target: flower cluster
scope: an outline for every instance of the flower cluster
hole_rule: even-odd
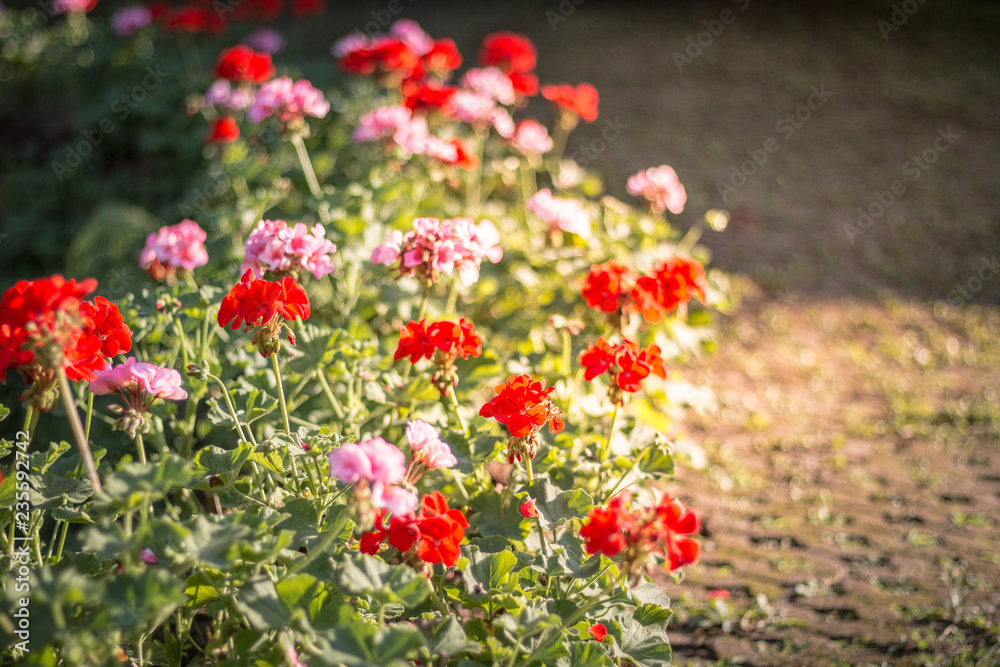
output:
[[[285,276],[279,283],[254,278],[252,269],[247,269],[240,282],[236,284],[222,301],[218,316],[218,324],[223,327],[231,324],[233,330],[244,326],[244,332],[260,326],[252,340],[263,357],[271,356],[280,349],[280,332],[285,320],[308,319],[311,313],[310,302],[305,292],[291,276]],[[296,338],[289,327],[286,338],[294,345]]]
[[[545,188],[539,191],[527,201],[526,207],[548,225],[551,232],[558,231],[575,234],[584,239],[589,239],[591,235],[591,223],[588,212],[583,204],[575,199],[559,197],[554,197],[549,189]]]
[[[629,178],[627,182],[627,192],[631,194],[642,198],[648,202],[653,211],[661,213],[669,210],[672,214],[680,214],[683,210],[687,200],[686,191],[673,168],[667,165],[661,166],[640,171]]]
[[[499,234],[492,222],[485,220],[475,223],[471,218],[459,218],[440,220],[433,218],[418,218],[413,221],[413,230],[403,234],[395,229],[387,241],[375,249],[372,255],[372,263],[390,266],[399,261],[398,276],[415,276],[427,285],[433,284],[442,275],[450,275],[456,271],[463,284],[471,286],[478,280],[480,267],[484,258],[496,264],[502,257],[503,252],[499,244]]]
[[[322,225],[318,223],[311,228],[300,222],[291,226],[283,220],[261,220],[245,242],[245,257],[241,271],[252,269],[258,275],[263,276],[266,268],[280,278],[289,275],[301,280],[301,270],[308,271],[317,279],[334,272],[332,253],[336,252],[336,245],[327,239]]]
[[[624,404],[625,392],[633,393],[641,390],[645,379],[652,374],[664,379],[666,375],[659,346],[655,345],[648,348],[643,348],[633,341],[625,340],[619,344],[610,344],[602,337],[581,354],[580,363],[585,369],[585,380],[590,381],[606,372],[614,378],[609,391],[609,399],[616,404]]]
[[[449,165],[454,165],[467,170],[477,165],[477,158],[470,153],[465,141],[459,138],[441,139],[429,133],[426,117],[417,115],[406,106],[398,105],[375,108],[363,116],[353,134],[354,143],[380,142],[387,148],[400,150],[401,156],[424,155]]]
[[[163,368],[151,363],[139,362],[133,357],[128,357],[124,363],[116,366],[109,366],[96,374],[96,378],[89,383],[89,391],[94,394],[101,395],[116,393],[124,398],[125,406],[114,406],[114,411],[122,414],[113,427],[117,430],[125,430],[134,439],[138,433],[147,433],[151,427],[147,412],[152,402],[157,398],[177,401],[186,399],[189,395],[181,386],[181,376],[176,370]]]
[[[96,288],[96,281],[90,279],[78,282],[56,275],[34,281],[20,281],[5,292],[0,300],[0,381],[4,381],[9,368],[22,375],[29,386],[22,398],[41,411],[51,411],[58,396],[56,385],[58,372],[61,368],[72,381],[94,380],[96,371],[105,368],[107,358],[131,350],[132,335],[117,306],[100,296],[91,302],[82,299]]]
[[[328,458],[331,477],[338,479],[341,483],[353,485],[360,516],[367,517],[369,507],[384,509],[396,515],[404,515],[412,511],[417,505],[416,496],[401,484],[407,479],[406,457],[399,448],[381,438],[374,438],[357,443],[347,443],[329,453]]]
[[[324,118],[330,110],[330,104],[325,98],[322,92],[313,87],[306,79],[295,81],[288,77],[279,77],[263,84],[257,92],[254,102],[247,111],[247,118],[254,123],[260,123],[270,116],[277,118],[289,130],[303,132],[307,129],[305,122],[305,116]]]
[[[537,62],[537,52],[532,42],[523,35],[506,31],[499,31],[486,36],[483,41],[479,55],[480,64],[487,67],[497,67],[507,75],[518,97],[529,97],[537,94],[539,87],[538,79],[534,72]]]
[[[408,322],[401,333],[399,342],[394,355],[394,361],[409,357],[411,363],[415,363],[421,359],[433,360],[436,368],[431,381],[443,396],[447,394],[450,387],[457,386],[459,377],[453,366],[455,360],[459,357],[466,359],[482,355],[482,342],[472,323],[463,317],[457,323],[450,320],[442,320],[428,324],[426,319]]]
[[[248,46],[241,44],[225,50],[220,54],[216,67],[216,74],[219,79],[239,84],[249,84],[260,85],[269,79],[275,72],[270,53],[257,52]]]
[[[207,237],[206,233],[194,220],[186,219],[175,225],[161,227],[157,232],[149,234],[139,259],[141,267],[155,279],[173,281],[178,270],[189,272],[208,263],[208,254],[204,244]]]
[[[696,260],[681,255],[677,255],[659,265],[651,275],[640,274],[636,275],[625,265],[612,261],[597,265],[592,265],[581,292],[587,306],[607,313],[623,314],[630,309],[640,314],[648,324],[657,324],[667,315],[676,311],[683,313],[691,298],[696,297],[705,302],[707,285],[703,265]]]
[[[510,139],[512,145],[530,161],[537,163],[540,157],[551,150],[554,144],[552,139],[549,135],[547,128],[536,120],[528,118],[517,123],[513,135]]]
[[[590,510],[587,521],[580,533],[587,554],[602,554],[609,557],[620,556],[626,573],[631,576],[639,573],[651,564],[651,559],[663,560],[669,572],[697,561],[700,548],[696,540],[685,536],[697,533],[700,526],[699,516],[669,494],[664,494],[657,506],[633,510],[630,506],[630,494],[626,492],[611,498],[605,507],[596,507]]]
[[[413,484],[419,477],[418,466],[424,469],[445,468],[454,467],[458,462],[449,445],[441,440],[437,431],[433,426],[420,420],[408,421],[405,433],[412,453],[411,458],[411,473],[407,476]]]
[[[361,548],[364,553],[376,554],[387,536],[390,545],[400,551],[407,562],[429,574],[424,564],[441,564],[450,567],[457,563],[460,553],[459,547],[470,524],[461,510],[449,508],[445,497],[437,490],[421,498],[419,511],[414,514],[394,515],[386,529],[383,522],[384,515],[380,516],[373,531],[361,537]]]
[[[575,87],[569,84],[551,85],[542,86],[541,91],[543,97],[553,103],[559,111],[561,124],[571,129],[581,119],[588,123],[594,122],[598,117],[599,93],[591,84],[583,83]]]
[[[486,418],[494,418],[500,423],[506,425],[512,436],[508,442],[507,460],[512,463],[515,459],[521,461],[526,456],[530,459],[534,458],[538,444],[538,433],[547,423],[553,434],[561,432],[565,426],[560,410],[547,398],[555,389],[528,375],[510,376],[505,384],[495,386],[494,390],[495,396],[480,408],[479,415]]]
[[[435,40],[414,21],[402,18],[389,27],[389,34],[369,38],[359,32],[354,32],[335,43],[333,53],[338,57],[340,66],[344,71],[354,74],[374,77],[379,84],[388,88],[401,86],[405,84],[418,84],[429,76],[444,78],[452,71],[461,65],[462,59],[453,41],[449,39]]]
[[[205,138],[205,142],[209,144],[227,144],[232,143],[239,139],[240,133],[239,128],[234,118],[230,116],[222,116],[217,118],[213,121]]]

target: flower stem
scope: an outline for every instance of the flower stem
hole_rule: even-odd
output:
[[[618,481],[608,494],[608,499],[614,496],[618,489],[625,480],[626,478],[636,466],[645,454],[654,444],[649,444],[639,454],[638,456],[634,457],[632,462],[628,469],[624,472]]]
[[[459,290],[459,282],[457,276],[453,281],[449,294],[444,313],[449,314],[456,312],[457,301]]]
[[[345,419],[345,415],[343,408],[333,392],[325,376],[325,372],[322,367],[317,367],[316,372],[317,377],[332,408],[340,420]]]
[[[466,437],[469,437],[469,429],[460,411],[459,405],[455,394],[454,387],[449,386],[448,394],[459,424]]]
[[[60,391],[70,424],[83,462],[95,493],[102,492],[102,487],[84,431],[81,421],[71,394],[71,388],[64,370],[61,366],[57,372],[60,385]]]
[[[603,497],[603,490],[605,481],[606,467],[608,456],[610,452],[612,438],[613,438],[619,410],[619,403],[616,402],[614,407],[606,441],[604,446],[601,451],[598,491],[597,496],[599,500]]]
[[[285,431],[290,439],[294,439],[291,432],[289,418],[277,353],[271,355],[275,375],[279,401],[281,408]],[[289,450],[289,456],[293,475],[294,487],[297,492],[301,492],[300,485],[299,474],[296,461],[294,455]]]
[[[321,199],[322,193],[317,177],[314,170],[301,134],[296,132],[291,135],[291,141],[294,146],[301,165],[309,188],[312,195],[317,199]],[[321,221],[325,224],[329,224],[331,221],[328,208],[325,202],[321,201],[318,211],[320,216]]]
[[[475,149],[477,160],[476,168],[467,172],[466,207],[466,214],[474,217],[478,214],[480,206],[481,190],[481,184],[483,172],[483,157],[485,140],[486,134],[480,130],[476,132],[476,142]]]
[[[85,421],[85,438],[88,443],[91,430],[91,423],[93,414],[94,398],[95,394],[89,391],[88,392],[87,409]]]
[[[526,474],[527,472],[528,482],[529,484],[533,483],[534,479],[533,471],[532,462],[530,455],[525,454]]]
[[[142,434],[141,432],[136,432],[135,442],[140,462],[143,464],[147,464],[147,461]]]

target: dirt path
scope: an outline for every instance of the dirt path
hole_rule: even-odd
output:
[[[705,514],[704,557],[680,585],[669,583],[667,589],[681,600],[672,638],[678,664],[721,660],[728,664],[776,665],[875,664],[1000,664],[1000,610],[997,605],[1000,582],[1000,438],[998,312],[987,309],[954,309],[888,302],[787,303],[759,294],[723,325],[721,352],[691,364],[681,375],[706,382],[718,390],[721,411],[689,422],[688,437],[705,445],[708,466],[680,465],[674,489]],[[729,591],[728,601],[712,602],[708,593],[716,588]],[[980,663],[971,657],[986,652]]]

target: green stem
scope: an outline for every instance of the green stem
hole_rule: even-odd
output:
[[[608,493],[607,497],[608,499],[612,498],[628,475],[636,466],[645,454],[655,443],[645,446],[638,456],[634,457],[629,467],[622,475],[616,484]]]
[[[140,462],[143,464],[147,464],[147,460],[144,445],[142,434],[141,432],[136,432],[135,442]]]
[[[102,487],[85,433],[71,393],[71,388],[64,370],[61,366],[57,371],[60,387],[60,391],[74,437],[76,441],[80,454],[93,488],[94,493],[102,492]]]
[[[327,398],[338,419],[342,420],[346,417],[343,408],[333,392],[325,376],[325,372],[320,366],[316,370],[316,374]]]
[[[526,471],[529,485],[533,483],[534,479],[533,471],[532,462],[530,455],[526,454],[524,460],[526,467]]]
[[[428,582],[430,587],[430,596],[435,605],[442,613],[446,618],[452,615],[451,611],[437,593],[432,582]]]
[[[297,132],[292,134],[291,141],[294,146],[305,176],[310,192],[316,199],[321,200],[318,211],[321,221],[325,224],[329,224],[331,220],[328,207],[322,199],[322,192],[303,139],[301,134]]]
[[[94,399],[95,394],[89,391],[88,390],[87,410],[85,420],[85,438],[89,443],[89,438],[91,431],[91,425],[93,413]]]
[[[348,514],[345,512],[320,544],[314,549],[302,560],[287,570],[287,575],[290,576],[303,569],[319,556],[334,540],[338,538],[346,525],[348,520]]]
[[[689,254],[702,235],[704,229],[703,218],[700,218],[688,231],[677,246],[678,253],[685,254]]]
[[[451,314],[456,312],[457,301],[459,290],[459,281],[457,275],[452,284],[447,301],[444,312],[446,315]]]
[[[611,444],[615,429],[620,405],[616,401],[604,447],[602,448],[600,458],[600,465],[598,491],[597,497],[599,501],[603,496],[603,490],[605,481],[606,467],[608,456],[610,452]]]
[[[477,130],[475,150],[477,158],[477,164],[475,169],[467,172],[466,205],[466,215],[473,217],[478,215],[480,204],[481,186],[483,171],[483,158],[485,139],[485,133]]]
[[[236,427],[239,437],[241,441],[252,441],[247,439],[244,434],[236,413],[235,407],[230,397],[227,389],[221,379],[213,375],[207,375],[208,378],[215,381],[219,386],[221,390],[231,417]]]
[[[549,152],[549,156],[546,162],[546,166],[551,173],[558,174],[561,169],[561,162],[567,145],[569,133],[575,128],[578,121],[575,115],[570,112],[559,110],[553,136],[553,149]]]
[[[294,440],[294,437],[291,432],[289,417],[284,391],[280,367],[277,353],[271,355],[275,375],[279,401],[281,408],[285,431],[288,437]],[[290,450],[289,454],[293,475],[293,486],[297,493],[301,491],[298,471],[295,457]]]
[[[538,525],[541,546],[542,554],[547,557],[549,556],[547,541],[545,536],[545,532],[541,522],[541,518],[540,516],[535,519]]]
[[[58,562],[61,560],[63,551],[67,537],[69,526],[69,522],[65,520],[61,528],[61,532],[56,550],[55,558],[54,562]]]
[[[448,394],[459,424],[466,437],[469,437],[469,429],[460,411],[459,405],[456,398],[455,391],[453,386],[449,386]]]
[[[453,468],[450,469],[456,487],[459,489],[467,503],[472,500],[461,479],[457,470]]]

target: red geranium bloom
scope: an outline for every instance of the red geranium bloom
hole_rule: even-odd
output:
[[[591,84],[583,83],[575,87],[569,84],[547,85],[541,87],[542,96],[553,103],[558,107],[581,118],[586,122],[594,122],[598,116],[599,93]]]
[[[242,44],[225,50],[220,55],[216,67],[216,73],[218,77],[236,83],[252,83],[258,85],[268,80],[275,73],[270,54],[256,51]]]
[[[459,356],[463,359],[479,357],[482,353],[481,339],[471,322],[462,317],[458,323],[448,320],[437,321],[428,325],[426,318],[418,322],[412,321],[405,325],[394,355],[394,362],[409,356],[411,364],[423,359],[433,360],[437,368],[432,378],[432,382],[442,395],[446,395],[450,387],[458,385],[458,376],[453,367],[454,362]]]
[[[375,519],[373,530],[365,533],[361,537],[359,543],[359,550],[363,553],[373,555],[378,553],[387,535],[388,531],[384,525],[384,521],[386,510],[378,509]]]
[[[607,371],[614,376],[614,385],[609,393],[612,402],[623,403],[623,392],[636,392],[641,390],[644,379],[652,374],[665,379],[666,375],[659,346],[654,345],[647,349],[640,347],[637,343],[627,340],[620,344],[610,344],[601,337],[597,342],[581,354],[580,362],[586,369],[585,378],[588,382]]]
[[[464,532],[470,525],[461,510],[449,508],[443,495],[437,490],[423,497],[420,510],[414,515],[392,518],[388,532],[389,544],[402,552],[407,552],[416,546],[416,555],[426,563],[441,563],[449,567],[456,563],[460,553],[459,546],[464,538]]]
[[[437,75],[445,75],[461,66],[462,62],[462,57],[454,41],[450,39],[436,40],[430,51],[423,56],[423,61],[425,69]]]
[[[501,31],[487,35],[484,39],[479,55],[480,63],[484,66],[495,66],[508,73],[516,72],[520,73],[533,71],[537,61],[537,52],[531,40],[523,35],[506,31]]]
[[[588,628],[588,631],[595,641],[603,642],[608,633],[606,626],[600,623],[595,623]]]
[[[522,516],[529,518],[536,518],[540,516],[540,514],[537,508],[535,499],[530,499],[530,498],[519,505],[519,510]]]
[[[243,21],[254,21],[267,22],[276,19],[280,13],[284,3],[283,0],[242,0],[237,3],[229,3],[228,9],[234,10],[233,19]]]
[[[544,383],[534,379],[528,374],[509,377],[506,383],[495,387],[496,396],[482,407],[479,413],[482,417],[493,418],[507,426],[512,436],[523,437],[536,433],[549,422],[551,433],[561,432],[565,425],[558,410],[547,397],[554,391],[554,387],[545,387]]]
[[[101,354],[106,357],[113,357],[120,353],[124,354],[131,350],[132,342],[132,333],[129,327],[124,323],[124,319],[118,307],[105,298],[98,296],[92,302],[82,301],[82,311],[87,319],[85,329],[90,333],[96,335],[101,342]]]
[[[592,265],[583,286],[582,295],[588,307],[598,309],[606,313],[613,313],[621,309],[629,290],[627,286],[632,277],[629,269],[621,263],[609,261],[599,265]]]
[[[218,324],[223,327],[230,325],[235,330],[242,326],[247,332],[256,327],[261,326],[253,340],[262,356],[269,356],[277,351],[280,345],[280,329],[285,325],[283,320],[307,319],[311,313],[310,303],[306,293],[290,275],[276,283],[254,278],[253,269],[248,269],[222,302],[218,316]],[[295,344],[294,336],[289,328],[287,334],[289,342]]]
[[[668,260],[659,266],[652,276],[642,276],[636,280],[631,296],[637,310],[649,324],[658,324],[666,314],[684,310],[691,298],[695,296],[704,301],[706,297],[706,285],[703,265],[696,260],[679,255]]]
[[[458,167],[464,170],[471,170],[476,168],[479,163],[478,157],[470,150],[467,143],[462,139],[457,137],[446,141],[453,145],[456,151],[454,159],[439,158],[444,162]]]
[[[323,13],[327,8],[327,4],[326,0],[292,0],[291,7],[291,11],[292,15],[298,17]]]
[[[205,141],[210,144],[226,144],[235,142],[240,137],[240,130],[234,118],[230,116],[223,116],[214,120]]]
[[[539,91],[539,81],[537,76],[532,73],[527,73],[511,72],[508,75],[517,96],[530,97],[537,95]]]
[[[450,102],[452,96],[457,92],[457,88],[434,82],[420,83],[408,83],[403,87],[404,103],[411,111],[444,111]]]
[[[219,34],[225,30],[226,22],[213,10],[192,5],[173,9],[168,9],[163,16],[164,27],[171,32],[179,31],[195,33],[204,32]]]
[[[395,86],[406,80],[417,78],[422,74],[423,62],[405,42],[395,38],[378,39],[373,45],[356,49],[346,54],[340,61],[341,68],[350,73],[362,75],[375,75],[380,85]]]
[[[668,569],[672,571],[697,560],[700,550],[699,544],[694,540],[682,535],[695,534],[700,530],[700,520],[697,514],[692,510],[685,508],[682,503],[666,492],[656,508],[659,521],[664,529],[664,541],[665,545],[661,552],[666,555]]]

